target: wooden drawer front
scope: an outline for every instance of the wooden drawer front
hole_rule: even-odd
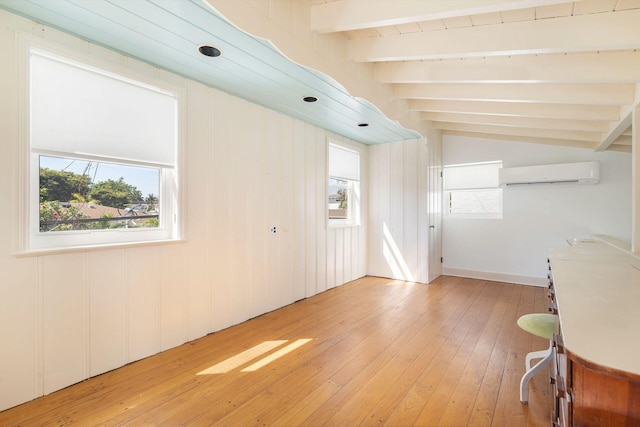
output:
[[[587,427],[630,426],[640,426],[640,383],[614,376],[602,371],[595,371],[575,361],[572,364],[574,408],[573,413],[573,420],[576,425]]]

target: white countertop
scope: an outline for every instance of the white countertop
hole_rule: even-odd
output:
[[[582,359],[601,366],[640,375],[640,259],[626,250],[616,248],[603,235],[598,238],[573,242],[573,246],[549,249],[549,254],[556,293],[556,298],[565,347],[569,352]]]

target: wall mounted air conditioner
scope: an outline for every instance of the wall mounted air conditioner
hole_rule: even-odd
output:
[[[569,163],[545,165],[504,168],[499,170],[499,183],[501,187],[517,185],[536,184],[561,183],[594,184],[598,183],[599,179],[599,161],[585,162]]]

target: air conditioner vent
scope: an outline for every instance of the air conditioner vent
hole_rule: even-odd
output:
[[[594,184],[599,182],[599,161],[584,162],[555,164],[505,168],[499,169],[499,183],[501,187],[516,185],[544,184],[557,183]]]

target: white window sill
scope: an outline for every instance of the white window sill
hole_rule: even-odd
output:
[[[329,222],[328,224],[328,228],[341,228],[356,227],[360,227],[361,225],[360,223],[356,223],[352,222],[345,223],[333,222],[335,223]]]
[[[83,252],[108,250],[115,249],[123,249],[139,247],[154,246],[186,243],[186,240],[182,239],[169,239],[167,240],[148,241],[142,242],[118,243],[111,244],[93,245],[54,248],[38,249],[22,251],[15,253],[14,256],[19,257],[23,257],[49,255]]]

